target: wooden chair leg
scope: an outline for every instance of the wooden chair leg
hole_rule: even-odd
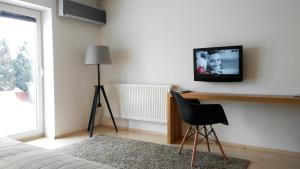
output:
[[[190,125],[187,130],[182,141],[180,148],[178,152],[179,153],[180,153],[182,149],[187,136],[191,128],[191,125]]]
[[[198,126],[196,126],[195,136],[194,139],[194,143],[192,155],[191,167],[195,166],[194,165],[195,156],[197,144],[198,132]]]
[[[216,133],[212,127],[211,125],[211,127],[212,131],[216,140],[217,145],[218,145],[221,152],[225,161],[229,160],[228,159],[225,154],[222,147],[216,134]]]
[[[206,139],[207,143],[207,147],[209,152],[210,152],[210,148],[208,135],[206,126],[204,126],[205,134]]]

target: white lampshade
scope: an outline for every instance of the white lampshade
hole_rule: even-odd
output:
[[[87,49],[85,60],[85,64],[110,64],[112,63],[110,55],[109,48],[108,46],[99,46],[95,45],[97,46],[89,46]]]

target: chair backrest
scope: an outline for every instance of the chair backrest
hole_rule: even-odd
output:
[[[188,123],[189,123],[193,120],[193,116],[192,118],[190,111],[191,113],[191,109],[190,102],[181,96],[178,92],[172,91],[171,92],[172,96],[175,98],[179,111],[181,115],[182,120]]]
[[[182,120],[187,123],[195,125],[207,125],[219,123],[224,123],[222,124],[228,125],[229,124],[224,111],[221,105],[219,104],[203,104],[190,102],[189,100],[184,98],[178,93],[174,91],[171,91],[172,96],[175,98],[177,105],[181,115]]]

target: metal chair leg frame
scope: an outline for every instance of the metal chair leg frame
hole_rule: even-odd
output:
[[[178,152],[178,155],[180,153],[184,144],[184,143],[187,138],[187,136],[191,128],[191,125],[190,125],[186,132],[182,141],[182,143]]]
[[[225,154],[221,145],[221,143],[220,143],[215,131],[214,130],[212,127],[213,126],[210,126],[214,136],[216,140],[217,145],[218,145],[221,152],[225,161],[228,161],[228,159]]]
[[[203,127],[204,129],[205,134],[202,134],[200,130],[203,128],[199,129],[199,126],[196,126],[195,132],[192,132],[189,136],[189,132],[195,129],[192,129],[191,125],[190,125],[187,130],[182,141],[180,148],[178,151],[178,153],[180,153],[187,138],[193,135],[194,135],[194,139],[193,150],[192,154],[191,167],[194,167],[196,150],[197,145],[203,140],[206,139],[208,150],[210,152],[211,152],[210,149],[209,140],[211,140],[217,144],[222,154],[225,161],[228,161],[228,159],[217,136],[215,131],[211,125],[210,124],[211,129],[209,132],[206,126]],[[198,136],[201,135],[205,138],[203,138],[198,141]],[[208,137],[211,136],[212,138]]]
[[[206,137],[208,151],[210,152],[210,148],[208,136],[207,130],[206,126],[204,126],[205,134],[205,139]]]

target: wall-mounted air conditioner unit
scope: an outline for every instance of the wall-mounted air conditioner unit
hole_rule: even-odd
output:
[[[88,6],[78,3],[74,2],[70,0],[59,0],[58,3],[58,15],[61,16],[70,18],[78,20],[96,24],[101,24],[101,25],[106,23],[106,12],[102,10],[92,7]]]

